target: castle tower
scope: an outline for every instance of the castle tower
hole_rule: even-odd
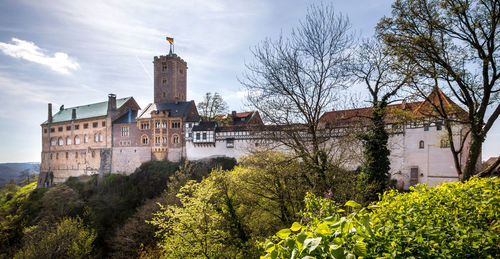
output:
[[[154,103],[162,103],[169,102],[186,101],[187,83],[187,63],[175,54],[170,54],[166,56],[154,57]]]

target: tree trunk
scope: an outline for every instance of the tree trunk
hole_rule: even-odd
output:
[[[466,181],[472,177],[476,172],[476,168],[479,157],[481,153],[482,146],[484,139],[483,137],[479,135],[472,132],[471,136],[470,147],[465,165],[464,170],[463,168],[462,174],[459,175],[459,177],[462,182]]]

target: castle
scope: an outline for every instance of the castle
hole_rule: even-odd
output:
[[[48,103],[48,116],[46,121],[41,124],[42,132],[42,140],[41,167],[38,188],[65,181],[68,177],[95,174],[121,173],[130,174],[144,162],[155,160],[177,161],[182,158],[193,160],[221,156],[238,158],[259,149],[271,141],[265,135],[266,128],[257,111],[229,114],[229,125],[219,125],[215,122],[202,121],[194,101],[186,101],[187,83],[187,63],[173,52],[167,55],[154,58],[154,102],[141,109],[132,96],[117,99],[115,94],[108,94],[108,101],[68,108],[61,106],[57,113],[52,114],[52,105]],[[433,185],[442,181],[455,181],[459,179],[453,166],[453,158],[444,137],[440,121],[430,121],[410,124],[404,124],[391,134],[390,140],[391,156],[391,175],[406,189],[415,183],[426,183]],[[332,137],[331,145],[336,145],[335,136],[350,126],[349,122],[355,121],[359,114],[369,113],[370,108],[327,112],[321,118],[322,128],[331,128],[330,132],[336,132]],[[426,107],[425,102],[399,104],[391,108],[416,112]],[[456,125],[458,133],[465,129],[463,125]],[[360,164],[352,164],[350,168],[354,168]],[[435,91],[430,95],[443,94]],[[457,135],[458,142],[462,136]]]

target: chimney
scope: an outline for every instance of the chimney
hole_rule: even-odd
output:
[[[48,121],[50,124],[53,120],[52,111],[52,104],[50,103],[48,103]]]
[[[64,110],[64,105],[61,105],[60,107],[60,111]]]
[[[116,95],[114,94],[109,94],[108,97],[108,114],[113,111],[116,111]]]
[[[76,110],[74,107],[72,110],[72,120],[75,120],[76,118]]]

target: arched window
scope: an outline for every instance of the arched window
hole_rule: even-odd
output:
[[[50,144],[51,146],[55,146],[56,144],[56,139],[55,138],[51,138],[50,140]]]
[[[99,137],[98,134],[95,134],[94,137],[94,141],[97,142],[99,141]]]
[[[424,149],[425,145],[424,141],[422,139],[419,143],[419,149]]]
[[[74,144],[76,145],[80,144],[80,139],[78,135],[76,137],[75,135]]]
[[[145,145],[149,144],[149,138],[145,135],[144,134],[141,138],[141,142],[144,146]]]
[[[88,135],[84,135],[84,143],[88,143],[89,139]]]
[[[103,140],[103,136],[100,132],[99,134],[99,141],[102,142]]]
[[[72,141],[70,137],[67,137],[66,140],[66,145],[71,145],[72,143]]]
[[[64,144],[64,141],[62,137],[59,137],[58,141],[58,145],[61,146],[65,145]]]
[[[179,136],[177,135],[173,135],[172,139],[172,143],[175,144],[179,143]]]

